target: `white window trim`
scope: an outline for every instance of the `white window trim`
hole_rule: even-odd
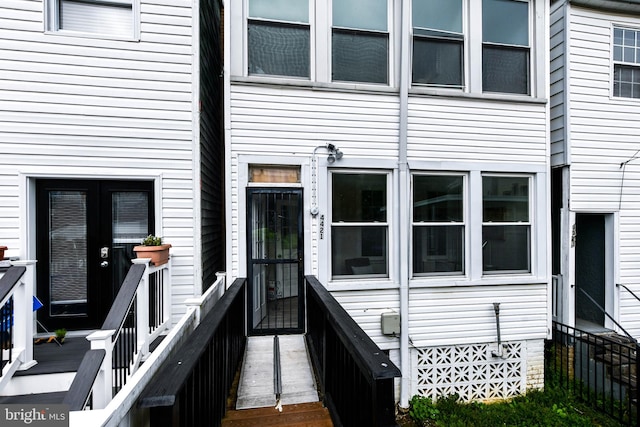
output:
[[[503,226],[513,225],[518,226],[529,226],[529,246],[528,250],[529,262],[529,271],[497,271],[485,272],[482,263],[482,247],[480,248],[481,272],[483,277],[506,276],[532,276],[535,268],[534,257],[536,252],[534,243],[535,229],[535,212],[533,204],[533,196],[535,192],[535,184],[534,177],[529,174],[513,174],[505,173],[502,174],[486,172],[481,174],[481,188],[482,186],[482,179],[485,177],[510,178],[528,178],[528,222],[497,222]],[[482,235],[483,227],[487,224],[484,220],[483,204],[479,208],[479,214],[482,226],[480,229],[480,241],[482,241]],[[483,202],[484,194],[481,192],[481,202]]]
[[[640,102],[640,98],[617,96],[614,93],[614,71],[616,65],[630,66],[635,67],[640,71],[640,62],[632,63],[621,61],[616,61],[614,58],[614,49],[615,45],[614,40],[614,30],[616,29],[631,30],[640,33],[640,27],[635,27],[629,24],[613,23],[612,22],[610,30],[610,80],[609,84],[610,94],[609,96],[610,100],[618,102],[630,102],[635,103]]]
[[[132,26],[133,31],[130,37],[119,35],[114,35],[84,32],[71,31],[67,30],[59,29],[59,16],[58,12],[60,0],[44,0],[44,33],[51,35],[55,35],[76,37],[119,40],[132,41],[140,41],[140,0],[82,0],[88,3],[110,3],[116,5],[131,5],[132,11],[132,17],[133,21]]]
[[[242,17],[242,29],[237,28],[231,30],[231,37],[233,41],[242,39],[242,55],[234,55],[237,59],[231,65],[232,74],[242,76],[248,80],[271,82],[278,81],[300,83],[306,82],[317,83],[340,89],[369,88],[373,90],[384,88],[392,88],[397,86],[397,74],[396,65],[399,61],[399,45],[399,36],[398,32],[400,27],[400,2],[392,0],[387,0],[388,68],[388,80],[387,84],[363,82],[332,82],[331,77],[331,60],[332,8],[332,0],[317,1],[309,0],[310,54],[310,77],[306,78],[290,76],[256,75],[248,75],[248,40],[249,0],[245,0],[241,2],[231,2],[229,14],[230,13],[234,22],[234,16]]]
[[[417,171],[411,174],[411,190],[409,208],[411,210],[410,214],[411,228],[409,235],[410,242],[409,246],[410,278],[418,280],[429,279],[433,279],[437,280],[445,278],[453,278],[459,280],[468,278],[468,274],[470,266],[469,258],[469,220],[470,216],[469,207],[469,175],[465,172]],[[463,181],[463,187],[462,198],[463,206],[462,208],[463,218],[461,222],[456,222],[455,225],[462,225],[464,230],[463,235],[464,248],[463,257],[463,266],[464,270],[462,273],[452,272],[418,273],[413,272],[413,250],[414,246],[413,231],[416,225],[413,214],[414,196],[414,177],[417,176],[449,176],[462,177]],[[434,225],[445,225],[442,223],[434,223]]]
[[[370,289],[372,282],[382,282],[389,283],[394,276],[395,248],[395,241],[393,209],[393,190],[395,181],[393,172],[385,169],[365,169],[335,168],[333,169],[327,169],[327,205],[325,225],[325,230],[326,252],[327,256],[324,269],[327,276],[324,282],[329,284],[341,286],[334,289],[345,289],[344,284],[364,283]],[[333,200],[333,174],[361,174],[382,175],[386,175],[386,197],[387,215],[386,222],[355,222],[346,224],[345,226],[373,225],[386,226],[387,230],[387,276],[377,275],[353,275],[333,276],[333,272],[331,255],[333,242],[331,235],[333,224],[332,212]]]

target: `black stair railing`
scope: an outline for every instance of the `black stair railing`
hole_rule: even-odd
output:
[[[545,383],[549,386],[558,386],[571,392],[595,409],[607,414],[625,425],[640,426],[638,407],[640,396],[637,384],[637,374],[640,370],[638,355],[639,345],[634,341],[621,336],[609,335],[598,335],[553,321],[552,339],[545,344]]]
[[[2,376],[4,366],[13,360],[13,348],[14,344],[13,336],[14,304],[13,291],[26,271],[26,268],[22,266],[12,266],[7,271],[0,279],[0,301],[4,301],[0,307],[0,376]]]
[[[318,375],[325,402],[330,411],[335,426],[395,426],[394,378],[402,376],[400,370],[392,363],[388,357],[357,324],[318,280],[313,276],[306,276],[307,314],[307,342],[314,365]]]
[[[236,372],[240,365],[246,344],[245,327],[245,299],[246,279],[236,279],[210,312],[204,318],[195,330],[163,365],[137,402],[141,408],[149,408],[150,424],[155,427],[172,426],[219,426],[226,410],[226,404]]]

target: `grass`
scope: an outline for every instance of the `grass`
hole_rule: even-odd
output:
[[[620,423],[605,415],[595,411],[582,403],[567,391],[556,388],[547,387],[544,391],[534,390],[508,401],[490,404],[476,403],[461,403],[456,395],[440,398],[434,403],[428,398],[415,396],[411,399],[409,413],[398,418],[398,424],[403,427],[452,427],[487,426],[532,427],[536,426],[581,427],[590,427],[594,426],[607,427],[619,427]]]

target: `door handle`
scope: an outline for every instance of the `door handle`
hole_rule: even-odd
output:
[[[108,261],[103,261],[100,263],[100,267],[104,268],[107,267],[108,267],[109,263]]]

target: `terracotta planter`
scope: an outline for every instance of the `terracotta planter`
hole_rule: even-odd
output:
[[[171,246],[171,244],[163,244],[159,246],[136,246],[132,249],[136,252],[137,258],[151,258],[151,264],[157,266],[167,263],[169,258],[169,249]]]
[[[0,246],[0,261],[4,259],[4,254],[5,250],[9,249],[8,248],[7,246]]]

